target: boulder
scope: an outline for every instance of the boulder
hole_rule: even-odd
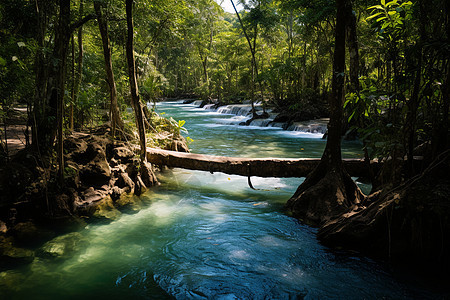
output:
[[[57,237],[47,242],[37,251],[37,255],[44,258],[67,258],[73,255],[83,249],[88,243],[87,239],[83,237],[79,232],[73,232],[68,234]]]
[[[135,155],[129,148],[122,146],[121,147],[117,147],[112,150],[113,156],[113,158],[123,163],[129,162]]]
[[[15,268],[22,265],[31,263],[34,258],[34,252],[30,250],[16,247],[13,243],[13,237],[7,237],[0,235],[0,270],[5,270]]]
[[[111,169],[105,157],[98,157],[86,165],[82,169],[80,173],[80,178],[84,185],[91,185],[100,186],[108,182],[111,178]]]
[[[116,182],[116,185],[121,188],[124,189],[125,192],[131,193],[134,191],[135,185],[133,181],[129,176],[128,173],[120,173]]]
[[[111,198],[110,196],[109,196],[105,198],[95,206],[95,210],[92,216],[99,221],[107,223],[111,222],[119,218],[121,214],[115,207],[114,203]]]
[[[4,224],[4,222],[0,220],[0,234],[3,234],[7,232],[8,228],[7,227],[5,222]]]
[[[31,221],[22,222],[15,225],[10,231],[16,242],[20,245],[33,246],[41,243],[53,237],[55,233],[51,231],[37,226]]]

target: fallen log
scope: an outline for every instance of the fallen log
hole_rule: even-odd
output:
[[[306,177],[318,164],[321,159],[309,158],[292,159],[278,158],[247,158],[229,157],[179,152],[152,148],[147,148],[147,160],[153,164],[194,170],[198,170],[212,172],[221,172],[227,174],[246,176],[271,177]],[[344,165],[348,173],[354,177],[369,177],[369,172],[366,162],[362,159],[343,159]],[[371,165],[376,172],[381,165],[375,161],[371,161]]]

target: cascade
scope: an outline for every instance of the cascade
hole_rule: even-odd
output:
[[[327,130],[328,118],[325,118],[321,119],[313,120],[301,122],[296,122],[291,125],[287,128],[287,130],[294,131],[298,131],[310,133],[318,133],[325,134]]]

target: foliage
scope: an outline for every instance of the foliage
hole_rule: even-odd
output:
[[[244,8],[240,13],[255,53],[254,65],[248,43],[236,15],[224,12],[214,0],[144,0],[135,2],[134,14],[135,30],[134,41],[138,83],[142,102],[155,101],[160,98],[195,94],[205,100],[214,99],[222,103],[232,103],[257,97],[277,109],[298,113],[312,111],[323,114],[330,89],[332,74],[332,56],[334,48],[335,2],[330,0],[309,1],[303,0],[254,0],[240,1]],[[360,52],[360,90],[346,94],[345,108],[350,127],[357,128],[372,157],[404,156],[411,147],[435,139],[434,144],[445,136],[448,126],[448,73],[449,65],[448,8],[445,1],[433,0],[426,4],[420,1],[394,0],[372,0],[368,2],[353,1]],[[41,96],[37,74],[44,69],[50,73],[57,63],[54,59],[55,36],[58,23],[58,3],[47,0],[4,0],[0,5],[0,100],[3,111],[19,102],[31,104]],[[99,123],[109,108],[108,83],[105,74],[101,40],[96,21],[92,20],[83,24],[83,60],[82,79],[74,109],[76,129]],[[121,114],[125,115],[130,106],[128,71],[125,56],[126,33],[124,2],[115,0],[103,0],[111,43],[112,60]],[[78,53],[79,42],[74,30],[74,51],[69,50],[66,68],[67,80],[65,87],[66,121],[69,115],[73,79],[71,75]],[[71,24],[94,12],[92,1],[71,1]],[[165,128],[178,135],[184,132],[184,125],[174,120],[164,120],[152,117],[155,127]],[[41,15],[37,15],[36,4],[41,8]],[[80,3],[85,5],[80,11]]]

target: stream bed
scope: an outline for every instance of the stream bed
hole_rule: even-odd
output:
[[[171,169],[158,174],[161,185],[142,196],[144,208],[135,214],[124,214],[117,220],[109,224],[90,225],[78,233],[84,241],[81,248],[68,257],[57,260],[38,258],[29,266],[0,273],[0,299],[136,299],[380,299],[435,299],[437,295],[402,277],[392,273],[382,265],[357,253],[332,250],[321,245],[316,238],[316,229],[311,228],[284,214],[283,206],[303,179],[297,178],[251,178],[255,190],[249,189],[246,177],[178,169]],[[194,105],[177,102],[165,102],[157,104],[157,111],[186,122],[187,136],[195,140],[189,145],[193,153],[247,157],[320,157],[325,146],[321,133],[282,130],[276,127],[238,126],[238,119],[243,117],[198,108]],[[343,157],[361,157],[361,145],[357,142],[343,142]]]

